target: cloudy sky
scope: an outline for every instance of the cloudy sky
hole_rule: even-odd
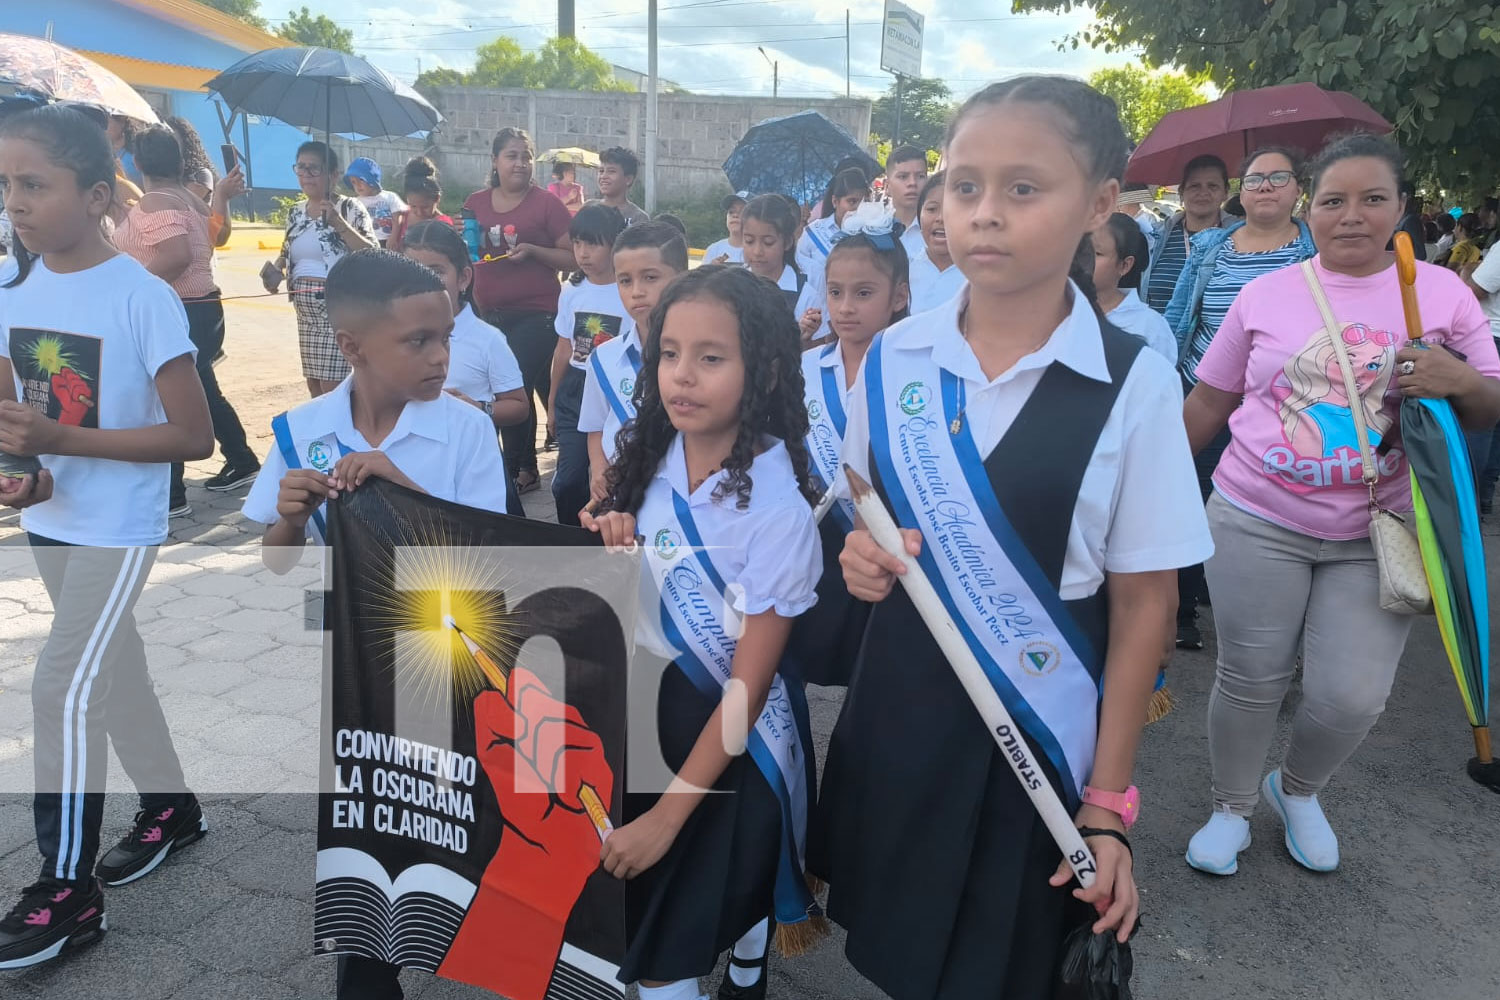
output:
[[[771,69],[757,48],[779,62],[782,95],[841,96],[845,88],[845,10],[850,12],[851,87],[855,95],[875,96],[887,89],[893,78],[878,69],[883,0],[659,0],[661,76],[699,93],[770,93]],[[909,0],[909,5],[926,16],[923,62],[924,75],[942,77],[959,97],[994,79],[1031,70],[1084,75],[1102,66],[1126,63],[1131,58],[1086,50],[1058,52],[1057,42],[1088,24],[1086,13],[1010,15],[1006,2],[981,4],[968,0]],[[422,0],[397,6],[362,0],[304,0],[316,12],[322,12],[354,32],[357,51],[408,82],[422,69],[443,66],[466,69],[472,65],[474,48],[500,35],[514,36],[525,48],[535,47],[556,31],[554,0],[525,5],[532,13],[495,14],[497,3],[471,0]],[[645,0],[576,0],[578,38],[612,62],[644,72],[647,64]],[[262,0],[261,14],[276,23],[277,0]]]

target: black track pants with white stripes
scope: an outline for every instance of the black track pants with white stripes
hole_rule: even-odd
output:
[[[145,651],[132,611],[156,555],[155,548],[100,548],[62,544],[32,535],[32,550],[54,609],[53,625],[37,662],[32,688],[34,719],[35,822],[44,876],[70,881],[91,878],[99,846],[109,741],[140,794],[145,809],[177,800],[185,790],[184,776],[147,669]]]

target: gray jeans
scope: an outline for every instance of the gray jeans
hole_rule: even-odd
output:
[[[1295,532],[1240,510],[1216,493],[1206,506],[1216,549],[1206,568],[1219,647],[1216,679],[1209,701],[1208,724],[1214,805],[1246,817],[1252,813],[1268,749],[1275,735],[1278,711],[1293,677],[1300,646],[1303,668],[1303,698],[1293,719],[1290,743],[1282,769],[1284,790],[1291,795],[1316,795],[1354,752],[1383,711],[1413,619],[1383,611],[1378,607],[1378,571],[1370,540],[1328,541]]]

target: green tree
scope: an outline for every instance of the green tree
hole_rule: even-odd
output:
[[[1139,143],[1164,115],[1174,111],[1204,103],[1207,99],[1198,83],[1184,74],[1176,72],[1150,72],[1138,66],[1130,66],[1098,70],[1087,79],[1091,86],[1113,99],[1119,107],[1121,119],[1130,138]]]
[[[1097,17],[1090,29],[1066,42],[1114,51],[1139,48],[1148,66],[1179,66],[1191,73],[1204,73],[1224,91],[1309,80],[1327,89],[1351,91],[1392,121],[1414,171],[1457,191],[1492,190],[1497,174],[1491,137],[1500,134],[1500,10],[1492,0],[1098,0],[1012,0],[1016,11],[1090,9]]]
[[[259,0],[197,0],[204,5],[239,19],[263,31],[267,29],[267,22],[258,15]]]
[[[900,141],[924,149],[940,149],[943,142],[948,124],[954,109],[950,90],[940,79],[908,78],[903,81],[901,88]],[[895,139],[897,85],[893,83],[890,89],[873,103],[871,126],[873,134],[881,139]]]
[[[288,18],[277,30],[277,35],[303,45],[321,47],[353,54],[353,32],[340,27],[324,14],[313,15],[305,5],[300,11],[288,11]]]
[[[573,38],[551,38],[544,43],[532,61],[530,86],[541,88],[595,91],[628,91],[634,88],[614,79],[611,63]]]
[[[424,72],[416,81],[416,88],[426,94],[435,87],[461,85],[490,88],[518,88],[602,91],[629,91],[631,87],[614,79],[609,62],[574,39],[551,38],[535,52],[525,52],[514,38],[502,36],[476,49],[476,66],[467,73],[445,68]]]
[[[459,70],[443,67],[439,68],[423,71],[414,82],[414,89],[430,100],[434,99],[438,88],[466,85],[467,75]]]

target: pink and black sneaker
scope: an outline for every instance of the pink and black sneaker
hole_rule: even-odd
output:
[[[95,873],[108,887],[120,886],[136,880],[154,871],[172,852],[200,840],[207,833],[207,825],[196,796],[188,795],[176,805],[138,811],[131,830],[95,865]]]
[[[102,887],[96,879],[84,884],[72,884],[50,879],[43,879],[23,890],[18,903],[0,923],[0,969],[20,969],[58,958],[64,951],[98,940],[107,929]]]

